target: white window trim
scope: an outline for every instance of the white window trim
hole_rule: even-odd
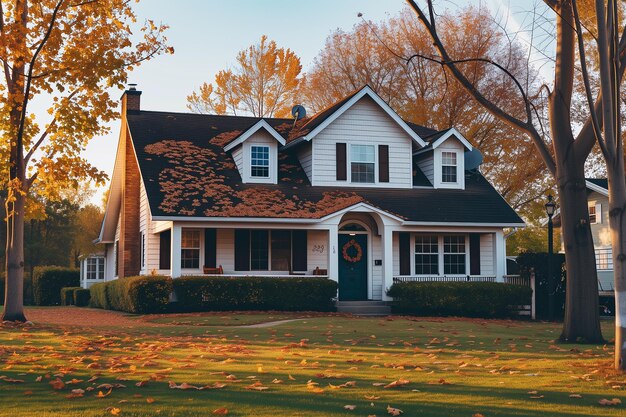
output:
[[[104,282],[106,278],[105,269],[106,271],[106,261],[104,256],[99,256],[95,257],[89,257],[84,260],[84,276],[86,281],[100,281]],[[90,260],[94,260],[96,268],[95,273],[96,278],[89,278],[88,276],[89,272],[88,268],[88,264]],[[100,260],[104,261],[102,265],[102,270],[100,270]],[[97,278],[101,274],[103,278]]]
[[[191,228],[182,228],[181,232],[180,251],[181,271],[194,272],[203,271],[204,261],[204,236],[203,229]],[[182,253],[183,249],[197,249],[195,248],[187,248],[183,247],[183,241],[182,237],[183,233],[190,231],[195,231],[199,232],[199,268],[182,268]]]
[[[278,180],[278,152],[276,144],[271,144],[264,142],[259,143],[252,140],[253,141],[246,141],[243,145],[243,168],[242,183],[254,183],[277,184]],[[252,153],[252,146],[264,146],[269,147],[269,177],[254,177],[251,175]]]
[[[271,176],[271,146],[263,144],[250,144],[250,174],[251,178],[260,179],[269,179]],[[268,172],[267,176],[252,175],[253,168],[257,167],[262,168],[266,167],[263,165],[254,165],[253,162],[253,155],[252,157],[254,147],[261,148],[267,148],[268,164],[267,166]]]
[[[464,154],[464,150],[456,149],[438,148],[433,150],[433,164],[434,188],[459,189],[465,190],[465,177]],[[449,182],[442,182],[442,162],[443,158],[441,153],[446,152],[456,153],[457,169],[457,181],[453,183]]]
[[[603,219],[602,218],[602,204],[596,201],[589,201],[588,204],[588,209],[590,220],[590,224],[602,224]],[[595,221],[591,221],[591,208],[594,208],[595,212]]]
[[[369,186],[379,184],[378,171],[379,162],[378,147],[376,144],[372,144],[366,143],[367,144],[357,143],[348,143],[348,146],[346,146],[347,160],[347,178],[348,176],[350,186]],[[352,154],[352,145],[365,146],[370,146],[374,148],[374,182],[353,182],[352,177],[352,163],[355,162],[359,163],[361,161],[353,161]]]
[[[431,274],[416,274],[415,255],[416,255],[415,248],[415,239],[416,235],[422,235],[437,236],[438,240],[438,272],[437,276],[465,276],[470,275],[470,261],[469,238],[469,234],[465,233],[449,233],[441,234],[425,232],[415,232],[411,234],[410,244],[411,246],[411,259],[410,257],[411,265],[411,275],[418,276],[434,276]],[[463,236],[465,241],[465,274],[445,274],[444,257],[444,236]]]
[[[442,156],[441,167],[441,171],[442,183],[447,184],[458,184],[459,174],[459,165],[457,152],[447,150],[443,150],[441,154]],[[444,181],[443,175],[443,171],[444,167],[455,167],[455,181]],[[447,156],[443,154],[449,154],[449,156],[454,158],[454,164],[444,163],[444,157]]]

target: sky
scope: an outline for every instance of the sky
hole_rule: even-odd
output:
[[[278,46],[292,49],[301,59],[304,72],[310,67],[315,57],[323,47],[328,36],[338,28],[349,30],[361,19],[356,15],[363,12],[363,18],[375,21],[383,20],[400,12],[405,6],[404,0],[227,0],[143,0],[135,6],[140,22],[149,19],[169,25],[167,33],[168,43],[176,49],[174,55],[163,55],[145,63],[131,73],[127,82],[137,84],[137,89],[142,91],[141,110],[186,112],[186,97],[204,82],[213,82],[215,73],[234,64],[236,55],[241,50],[257,42],[263,34],[276,41]],[[120,124],[119,120],[110,124],[111,131],[108,135],[94,138],[89,144],[83,155],[96,167],[112,175]],[[518,8],[532,4],[534,0],[483,0],[482,3],[507,20],[516,30],[519,17]],[[438,1],[443,8],[451,8],[468,3],[478,4],[479,1]],[[91,200],[98,205],[107,186],[99,190]],[[121,96],[123,91],[112,93]]]

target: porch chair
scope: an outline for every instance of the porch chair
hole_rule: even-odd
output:
[[[203,269],[203,273],[206,274],[216,274],[214,275],[221,274],[219,275],[223,274],[223,270],[222,265],[218,265],[220,266],[216,268],[212,267],[208,267],[204,266]]]

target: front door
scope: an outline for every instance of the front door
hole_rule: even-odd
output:
[[[368,261],[367,258],[367,234],[339,234],[339,292],[339,300],[346,301],[352,301],[367,300]]]

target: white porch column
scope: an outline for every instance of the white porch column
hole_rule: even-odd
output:
[[[170,259],[170,273],[172,278],[176,278],[181,276],[181,249],[182,227],[173,223],[171,231],[171,242],[170,246],[171,250]]]
[[[502,231],[498,231],[494,233],[494,258],[496,278],[496,282],[504,282],[504,276],[506,273],[506,248],[504,235]]]
[[[386,291],[390,288],[393,283],[393,230],[390,225],[385,225],[382,234],[382,247],[383,257],[382,261],[383,267],[383,276],[382,278],[383,288],[382,301],[389,301],[393,299],[386,295]]]
[[[331,225],[328,230],[328,274],[329,278],[338,282],[338,250],[338,225]]]

